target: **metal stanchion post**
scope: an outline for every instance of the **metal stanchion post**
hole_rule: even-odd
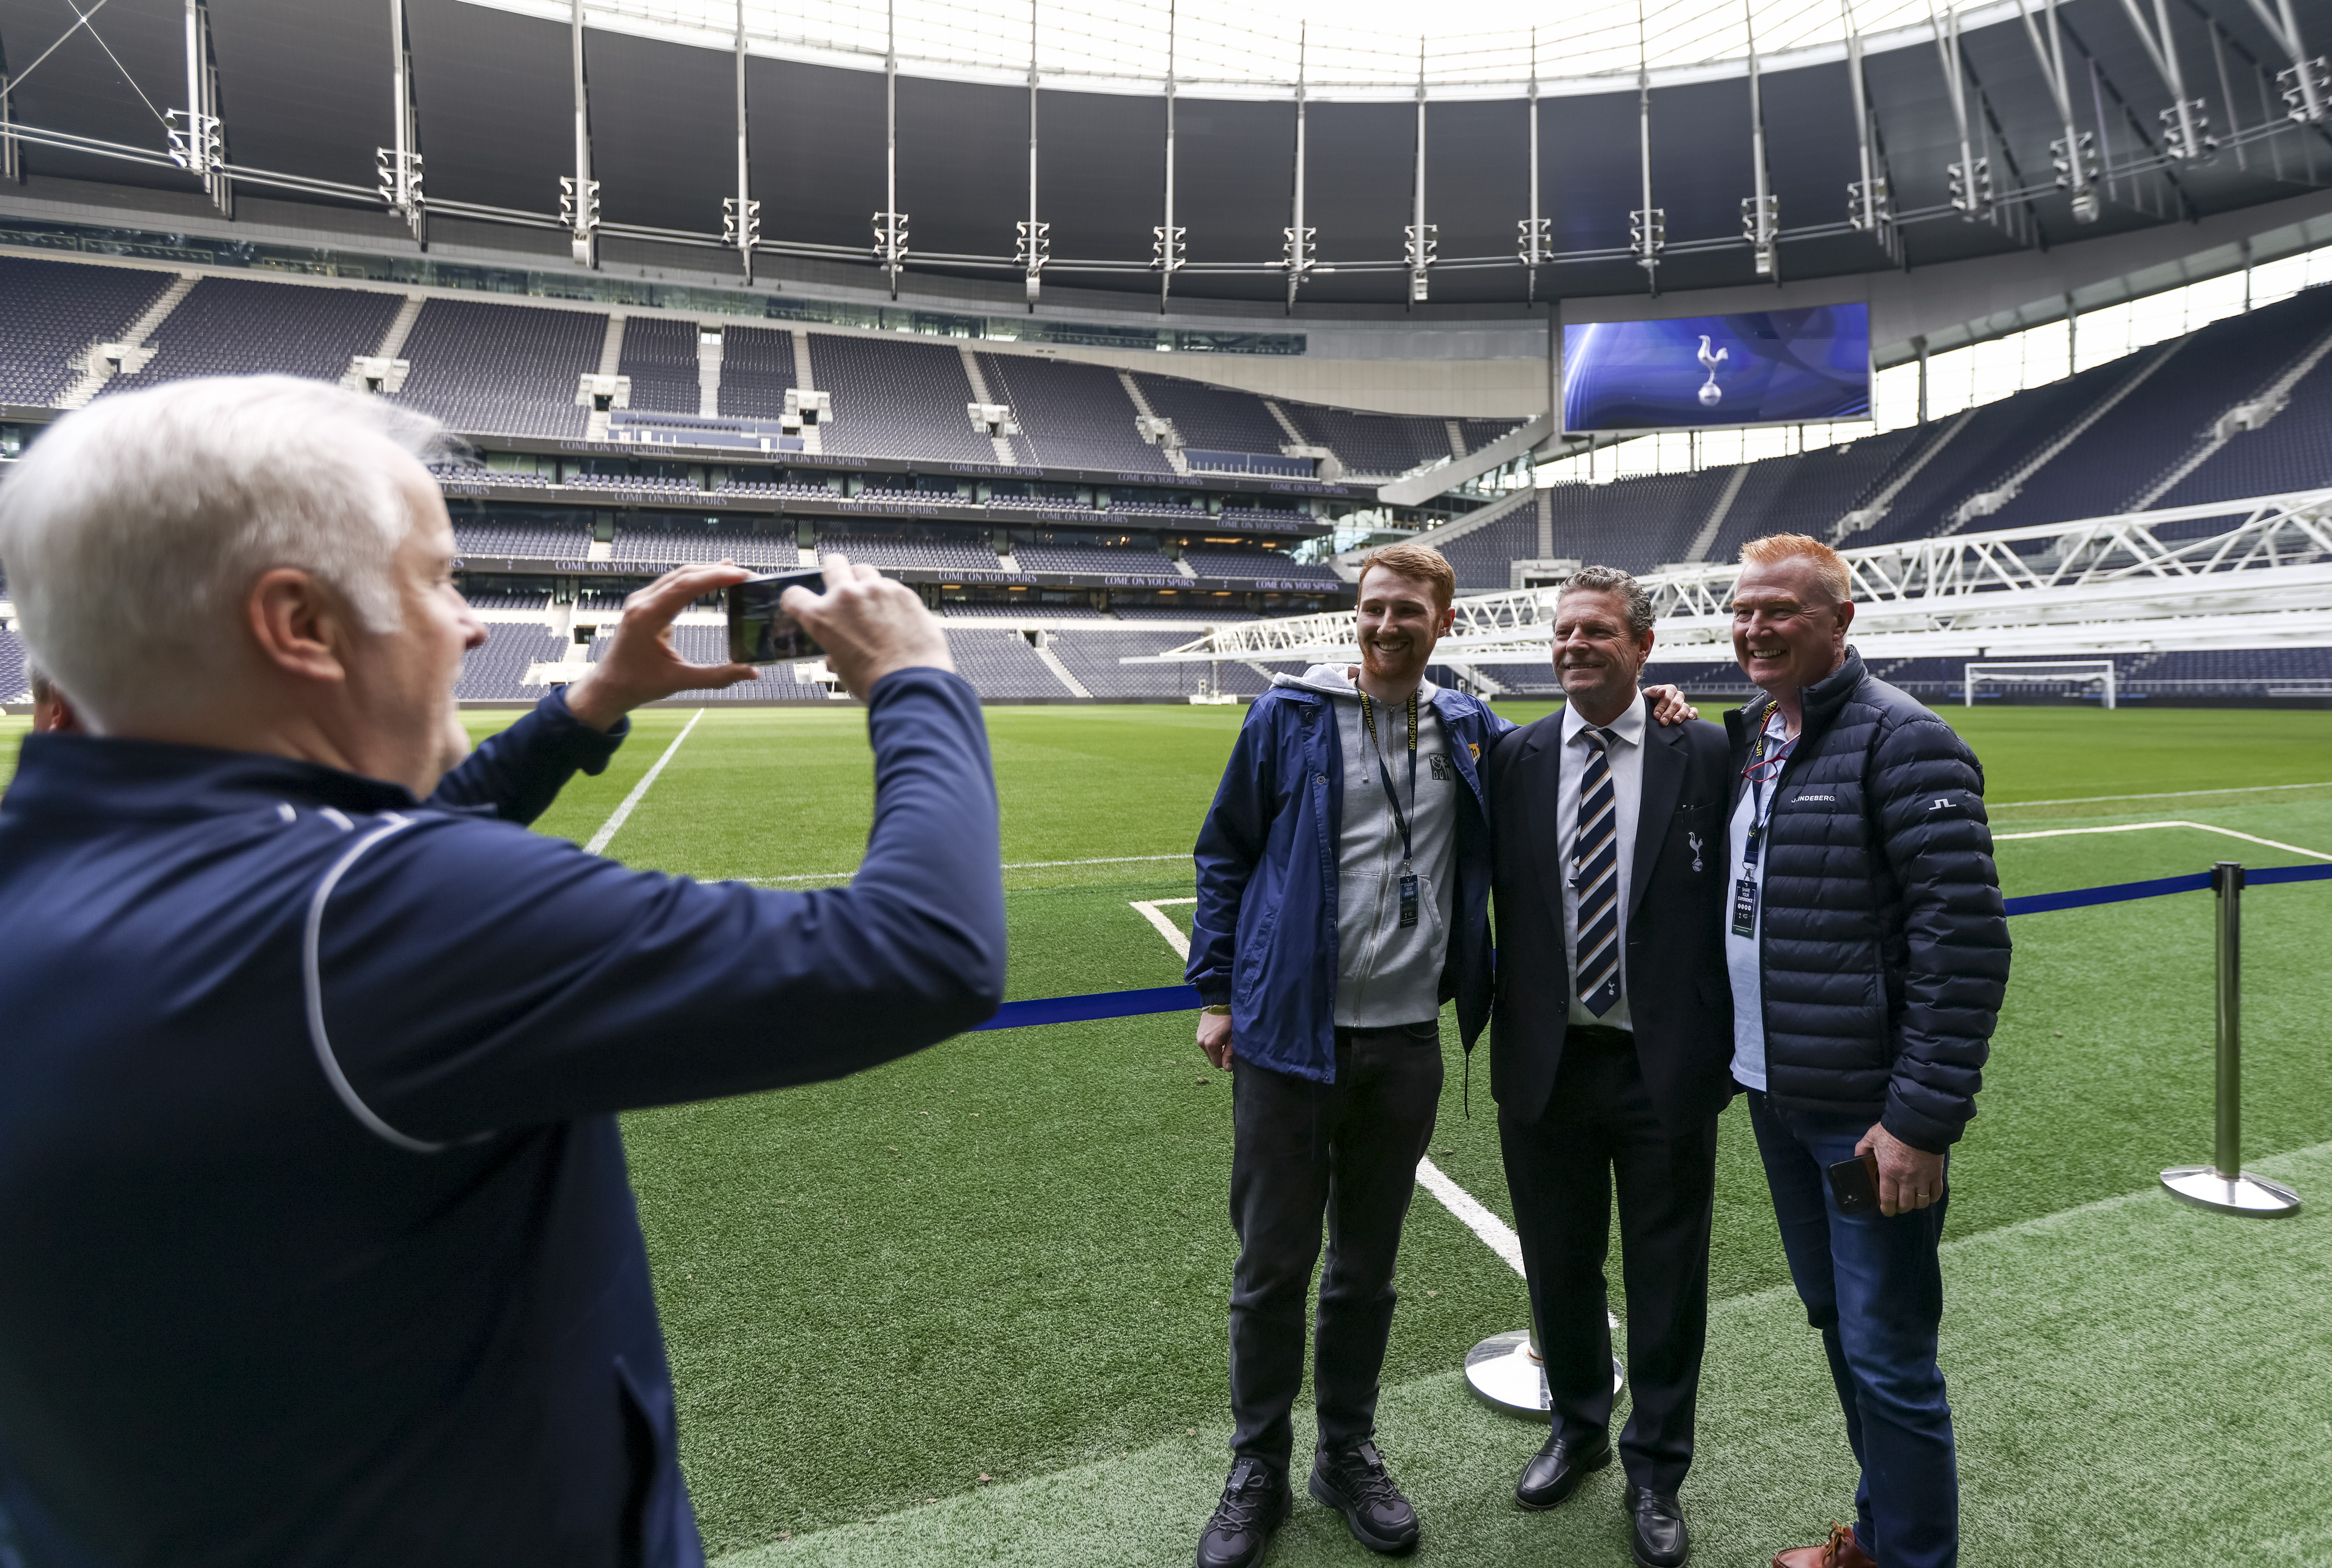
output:
[[[2214,1160],[2211,1166],[2164,1170],[2160,1181],[2174,1197],[2215,1211],[2271,1217],[2296,1212],[2301,1206],[2297,1193],[2279,1184],[2242,1173],[2241,1166],[2240,973],[2241,893],[2244,883],[2243,867],[2236,862],[2219,862],[2212,871],[2216,921],[2216,1028]]]
[[[1503,1332],[1477,1343],[1465,1357],[1464,1371],[1470,1390],[1485,1402],[1513,1414],[1544,1417],[1552,1408],[1543,1358],[1533,1330]],[[1624,1384],[1624,1365],[1615,1354],[1612,1360],[1615,1397]],[[1610,1321],[1614,1329],[1618,1328],[1616,1316]]]

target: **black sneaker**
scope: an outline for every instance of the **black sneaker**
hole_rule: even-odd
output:
[[[1366,1440],[1339,1454],[1319,1454],[1310,1478],[1309,1491],[1315,1499],[1343,1515],[1352,1535],[1371,1551],[1393,1555],[1413,1550],[1419,1538],[1419,1525],[1415,1510],[1390,1477],[1373,1442]]]
[[[1233,1466],[1218,1506],[1200,1536],[1196,1554],[1196,1568],[1249,1568],[1261,1562],[1271,1535],[1293,1511],[1292,1493],[1285,1473],[1252,1458],[1241,1458]]]

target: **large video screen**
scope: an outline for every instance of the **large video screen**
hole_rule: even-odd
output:
[[[1563,329],[1563,430],[1584,434],[1852,420],[1870,416],[1868,305],[1849,304],[1638,321],[1568,324]]]

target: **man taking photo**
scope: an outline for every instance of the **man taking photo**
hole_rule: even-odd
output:
[[[1823,1544],[1777,1553],[1774,1568],[1952,1568],[1959,1551],[1958,1498],[1952,1419],[1936,1352],[1943,1298],[1938,1248],[1946,1208],[1948,1152],[1971,1119],[2010,967],[2011,950],[1976,759],[1947,723],[1902,692],[1871,676],[1846,637],[1855,614],[1847,565],[1827,544],[1784,533],[1750,541],[1734,594],[1733,638],[1740,666],[1763,694],[1726,717],[1736,778],[1727,841],[1726,957],[1735,1019],[1733,1076],[1744,1087],[1794,1285],[1822,1342],[1860,1475],[1853,1526],[1839,1525]]]
[[[603,768],[638,703],[750,673],[679,660],[668,627],[690,600],[745,575],[728,566],[684,569],[631,598],[607,657],[453,772],[466,745],[452,692],[465,653],[486,635],[453,585],[454,531],[424,460],[439,446],[435,425],[391,403],[291,378],[186,380],[103,400],[54,425],[0,489],[0,557],[32,650],[72,699],[80,731],[29,735],[0,815],[0,1516],[32,1563],[695,1566],[704,1560],[678,1460],[673,1392],[615,1112],[837,1077],[923,1047],[991,1015],[1001,995],[1005,942],[994,794],[979,703],[913,590],[830,556],[826,594],[786,598],[867,712],[877,798],[865,861],[849,888],[797,894],[638,873],[523,827],[574,770]]]
[[[1437,550],[1401,543],[1371,555],[1359,579],[1357,671],[1317,665],[1300,679],[1282,674],[1250,708],[1197,845],[1198,894],[1188,975],[1206,1002],[1197,1038],[1210,1063],[1234,1072],[1233,1224],[1240,1242],[1229,1312],[1234,1468],[1196,1551],[1199,1568],[1239,1568],[1256,1563],[1291,1509],[1292,1407],[1302,1380],[1311,1280],[1325,1220],[1332,1239],[1319,1286],[1314,1381],[1319,1443],[1308,1487],[1371,1551],[1402,1553],[1419,1541],[1418,1515],[1390,1477],[1373,1441],[1378,1382],[1396,1302],[1391,1279],[1400,1232],[1433,1126],[1443,1077],[1438,1014],[1453,996],[1468,1049],[1488,1017],[1490,843],[1479,769],[1498,736],[1514,728],[1477,701],[1423,678],[1435,645],[1453,623],[1454,571]]]

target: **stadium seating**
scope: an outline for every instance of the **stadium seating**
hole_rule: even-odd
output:
[[[1062,605],[1016,599],[1004,601],[949,600],[943,603],[939,613],[948,620],[1006,621],[1027,625],[1065,625],[1107,626],[1116,624],[1109,614],[1085,606]]]
[[[478,520],[455,518],[454,528],[457,550],[465,556],[551,559],[580,559],[586,556],[590,540],[588,528],[579,521],[512,512]]]
[[[772,533],[707,526],[693,519],[673,519],[662,527],[643,523],[629,524],[616,531],[611,552],[613,561],[645,563],[658,569],[676,563],[734,560],[737,564],[764,569],[797,566],[800,553],[792,531]]]
[[[1122,621],[1170,620],[1228,624],[1263,618],[1257,612],[1242,608],[1209,608],[1203,598],[1195,600],[1189,607],[1154,605],[1113,605],[1111,613]]]
[[[1199,690],[1209,666],[1201,663],[1123,666],[1117,662],[1122,656],[1156,654],[1190,642],[1194,634],[1185,631],[1065,631],[1053,639],[1050,649],[1097,700],[1185,697]]]
[[[1157,551],[1125,546],[1083,546],[1056,543],[1015,546],[1015,558],[1025,570],[1089,574],[1137,573],[1174,576],[1173,564]]]
[[[597,370],[607,320],[603,313],[515,308],[480,301],[432,299],[424,305],[400,353],[413,367],[397,397],[462,431],[544,437],[582,437],[588,412],[575,402],[580,376]]]
[[[1381,477],[1396,475],[1452,457],[1445,421],[1413,416],[1351,411],[1288,401],[1281,405],[1310,443],[1324,445],[1337,454],[1348,470],[1356,474]]]
[[[347,372],[351,357],[372,354],[403,301],[390,293],[211,277],[196,283],[152,336],[158,353],[142,369],[116,376],[100,392],[100,397],[190,377],[278,373],[336,382]]]
[[[1033,356],[983,353],[977,355],[986,384],[997,400],[1011,406],[1023,433],[1018,442],[1035,464],[1047,466],[1171,476],[1174,471],[1159,448],[1142,442],[1135,428],[1136,411],[1113,370],[1102,366],[1067,362]]]
[[[783,416],[785,392],[796,387],[794,346],[790,332],[761,328],[731,325],[724,328],[719,406],[722,415],[776,420]]]
[[[459,700],[518,700],[542,696],[545,688],[523,684],[523,675],[535,663],[561,660],[570,645],[548,628],[521,623],[492,626],[483,645],[467,652],[454,693]]]
[[[0,403],[41,406],[53,406],[79,376],[69,361],[95,343],[114,340],[177,281],[171,272],[0,256]]]
[[[1001,569],[994,549],[973,534],[932,531],[925,534],[822,531],[817,535],[817,551],[820,557],[837,550],[859,564],[993,573]]]
[[[634,412],[654,412],[696,416],[701,405],[698,378],[698,330],[693,321],[642,317],[626,320],[617,367],[617,373],[630,378],[629,409]]]
[[[811,363],[821,390],[831,393],[833,425],[821,427],[826,453],[994,464],[999,457],[989,439],[973,430],[966,408],[975,399],[959,354],[951,349],[882,339],[810,334]]]
[[[1326,586],[1343,586],[1343,580],[1330,568],[1315,563],[1297,562],[1276,551],[1213,546],[1186,550],[1184,559],[1197,576],[1209,578],[1315,581]]]
[[[2272,305],[2212,323],[2182,340],[2163,366],[2027,482],[2018,497],[1973,527],[2002,528],[2123,511],[2205,439],[2213,422],[2332,330],[2332,289],[2310,289]]]
[[[0,628],[0,703],[15,703],[29,699],[29,677],[27,672],[29,651],[19,634],[10,628]]]
[[[1257,395],[1171,377],[1134,373],[1134,378],[1153,412],[1172,421],[1186,446],[1247,454],[1277,454],[1288,438]]]
[[[1027,639],[1018,632],[951,629],[945,633],[956,669],[985,698],[1070,698],[1074,693],[1042,660]]]

